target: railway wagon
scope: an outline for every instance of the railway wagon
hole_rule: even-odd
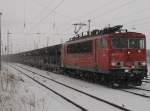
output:
[[[97,79],[101,81],[103,81],[109,84],[119,85],[120,84],[125,85],[132,84],[137,85],[141,85],[141,80],[145,77],[147,76],[147,71],[146,50],[146,39],[144,34],[140,33],[123,31],[122,33],[120,30],[121,26],[115,26],[117,27],[112,27],[108,29],[100,30],[96,30],[90,35],[77,37],[65,43],[62,48],[62,67],[67,71],[77,72],[74,74],[78,74],[82,77],[85,77]]]
[[[35,67],[42,69],[48,70],[52,71],[50,70],[60,70],[61,60],[61,56],[60,58],[61,54],[60,55],[61,51],[61,44],[56,45],[47,47],[46,47],[39,49],[29,51],[25,52],[23,52],[15,54],[6,55],[1,58],[6,62],[8,61],[11,62],[15,62],[24,64]]]

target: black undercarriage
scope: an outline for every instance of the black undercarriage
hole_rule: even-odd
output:
[[[84,80],[96,83],[104,84],[110,87],[126,87],[130,85],[139,86],[142,84],[142,78],[143,80],[145,76],[146,78],[147,72],[147,70],[143,69],[136,69],[132,70],[129,72],[125,72],[124,69],[116,70],[110,70],[110,72],[108,73],[101,73],[85,71],[80,70],[70,69],[64,68],[63,71],[64,74],[69,76],[72,77],[78,78]]]

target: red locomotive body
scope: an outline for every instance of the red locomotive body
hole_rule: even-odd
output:
[[[61,56],[62,62],[62,67],[66,70],[75,70],[79,72],[84,76],[86,72],[91,72],[92,78],[94,73],[94,78],[99,78],[102,80],[100,81],[110,82],[114,84],[129,83],[136,85],[141,85],[141,80],[145,77],[147,76],[147,72],[146,51],[146,40],[145,35],[141,34],[142,33],[130,32],[120,32],[118,33],[112,33],[100,35],[101,34],[95,35],[90,35],[92,36],[78,38],[74,40],[69,41],[64,44],[62,48],[62,58]],[[90,73],[87,74],[90,76]]]

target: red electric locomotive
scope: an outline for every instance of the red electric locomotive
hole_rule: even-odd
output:
[[[141,85],[142,81],[141,80],[145,77],[147,76],[147,71],[146,50],[146,39],[144,34],[133,32],[122,31],[122,26],[120,25],[118,26],[106,28],[102,30],[95,30],[90,33],[89,31],[88,34],[84,36],[80,36],[73,38],[64,44],[63,43],[61,54],[61,67],[63,67],[65,71],[76,71],[75,75],[76,74],[80,75],[82,77],[94,78],[102,82],[103,81],[112,85],[129,85],[127,84]]]
[[[2,56],[3,60],[13,62],[17,62],[48,70],[55,71],[57,70],[60,71],[63,69],[66,74],[70,74],[72,76],[79,77],[84,79],[88,79],[102,82],[107,83],[112,86],[113,85],[121,85],[125,86],[129,84],[137,85],[141,85],[143,78],[147,76],[147,72],[146,49],[146,39],[144,34],[133,32],[127,32],[127,30],[122,31],[122,25],[117,25],[119,26],[105,28],[102,30],[96,30],[89,32],[85,35],[77,36],[66,42],[66,43],[34,50],[16,54]]]

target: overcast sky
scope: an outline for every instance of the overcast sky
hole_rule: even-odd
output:
[[[147,47],[150,48],[150,43],[149,45],[150,39],[150,5],[149,7],[150,1],[148,0],[0,0],[0,12],[4,13],[2,14],[2,37],[3,47],[6,46],[7,40],[7,30],[12,34],[9,34],[10,40],[10,48],[14,53],[20,51],[30,50],[36,48],[44,47],[50,45],[58,44],[65,41],[70,38],[73,34],[74,28],[72,24],[81,22],[86,23],[91,18],[91,29],[98,28],[102,28],[110,24],[111,26],[121,24],[123,24],[125,28],[129,29],[129,31],[135,31],[140,32],[146,34],[147,38]],[[88,27],[84,27],[81,31],[86,31]]]

